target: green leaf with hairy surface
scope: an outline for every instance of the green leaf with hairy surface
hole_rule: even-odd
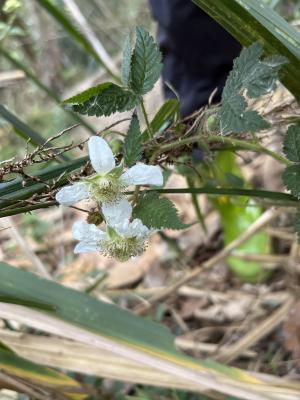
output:
[[[91,88],[64,101],[64,104],[71,108],[75,112],[86,115],[93,116],[108,116],[116,112],[121,112],[131,110],[138,102],[138,96],[129,90],[111,82],[107,82]]]
[[[220,121],[220,129],[223,134],[227,134],[232,132],[237,133],[249,132],[253,132],[268,128],[269,126],[268,122],[265,120],[255,111],[246,110],[247,104],[244,98],[240,94],[236,94],[226,100],[222,105],[218,114]]]
[[[284,184],[287,188],[289,190],[290,190],[293,195],[299,198],[300,196],[300,165],[298,164],[296,165],[288,166],[283,173],[282,177]]]
[[[296,162],[300,162],[300,126],[296,125],[290,125],[288,129],[283,142],[283,151],[287,158],[291,161]]]
[[[136,162],[140,160],[142,153],[142,146],[143,140],[140,129],[139,121],[137,116],[133,115],[126,137],[124,141],[124,145],[123,149],[125,165],[129,167],[133,166]]]
[[[128,87],[130,82],[131,59],[132,57],[131,38],[129,33],[126,37],[123,47],[122,68],[121,70],[122,82],[124,86]]]
[[[264,50],[268,55],[279,54],[287,58],[288,63],[282,66],[282,82],[299,100],[300,96],[299,82],[300,80],[300,33],[277,13],[260,0],[216,0],[212,1],[202,0],[192,0],[202,9],[218,22],[244,46],[248,46],[257,41],[263,44]]]
[[[278,56],[272,56],[261,60],[263,49],[259,43],[255,43],[249,47],[242,50],[241,54],[234,62],[233,68],[227,79],[222,95],[222,104],[218,116],[220,119],[220,124],[221,132],[225,134],[233,132],[237,133],[258,131],[266,128],[270,125],[259,115],[257,111],[249,110],[247,101],[245,95],[249,98],[256,98],[274,90],[278,79],[278,73],[280,66],[285,63],[285,58]]]
[[[138,202],[133,211],[133,217],[141,219],[144,225],[146,225],[148,228],[163,229],[161,228],[178,230],[179,229],[184,229],[190,226],[181,222],[178,216],[177,210],[173,202],[166,198],[159,197],[159,193],[155,192],[149,192],[140,196]]]
[[[234,62],[233,69],[230,73],[224,88],[222,97],[229,97],[233,94],[246,90],[246,93],[249,98],[257,98],[276,89],[276,85],[278,78],[278,73],[281,66],[286,63],[286,59],[281,56],[272,56],[261,59],[263,52],[263,46],[259,43],[255,43],[250,46],[242,50],[238,58]]]
[[[159,49],[152,36],[142,27],[136,27],[136,41],[132,56],[131,63],[130,86],[135,93],[139,95],[145,94],[151,90],[158,79],[160,75],[162,67],[161,59],[162,59]]]

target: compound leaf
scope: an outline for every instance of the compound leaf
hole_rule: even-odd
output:
[[[148,193],[141,195],[137,204],[133,211],[133,217],[141,219],[144,225],[145,225],[149,228],[162,229],[162,228],[175,230],[187,228],[189,226],[181,222],[178,216],[177,210],[173,202],[166,198],[161,198],[157,192],[148,192]]]
[[[283,151],[287,158],[291,161],[296,162],[300,162],[300,126],[295,125],[291,125],[288,129],[283,143]]]
[[[124,158],[125,163],[129,168],[136,163],[141,158],[142,150],[142,146],[143,138],[141,133],[138,119],[136,115],[133,115],[126,137],[124,141],[124,148],[123,146]]]
[[[131,67],[130,86],[135,93],[139,95],[143,95],[151,90],[158,79],[160,75],[162,67],[161,59],[162,59],[159,49],[152,36],[141,27],[136,27],[136,40],[131,62]]]
[[[117,112],[121,112],[130,110],[138,103],[138,97],[131,91],[115,84],[111,82],[107,82],[96,86],[89,89],[64,101],[65,104],[74,111],[82,114],[86,114],[90,116],[107,116]]]

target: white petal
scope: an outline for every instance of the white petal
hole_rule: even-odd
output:
[[[89,140],[88,144],[90,160],[92,165],[96,172],[104,174],[112,170],[115,166],[115,161],[114,156],[110,147],[106,141],[102,138],[96,136],[92,136]]]
[[[102,205],[102,209],[105,219],[109,225],[114,226],[124,220],[129,220],[131,216],[132,212],[132,207],[131,205],[126,198],[123,198],[123,199],[116,203],[105,203]]]
[[[97,242],[80,242],[75,246],[74,251],[75,254],[83,253],[94,252],[98,250]]]
[[[80,182],[72,185],[63,187],[56,195],[55,197],[57,201],[61,204],[66,205],[71,205],[76,203],[81,200],[85,199],[89,197],[88,190],[88,186],[86,183]]]
[[[129,224],[127,220],[126,223],[120,224],[115,226],[115,230],[121,235],[128,238],[131,237],[144,237],[149,236],[150,232],[148,228],[144,225],[140,219],[135,219],[130,223]]]
[[[149,166],[142,163],[138,163],[132,167],[126,172],[122,175],[122,179],[124,179],[127,184],[142,185],[150,185],[163,186],[163,175],[160,166]]]
[[[102,240],[106,238],[106,233],[97,228],[94,224],[88,224],[87,222],[83,221],[76,221],[73,225],[72,230],[72,234],[74,239],[86,242],[97,242]]]

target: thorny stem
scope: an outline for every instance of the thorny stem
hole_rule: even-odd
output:
[[[242,140],[234,139],[222,136],[214,135],[209,136],[205,138],[206,143],[210,143],[217,142],[225,144],[230,144],[234,148],[238,149],[242,149],[266,154],[272,157],[281,163],[288,166],[294,164],[283,156],[270,150],[262,145],[248,142]],[[152,164],[159,155],[167,151],[174,150],[172,149],[176,148],[189,145],[199,141],[201,137],[198,133],[198,135],[192,136],[185,138],[160,146],[160,148],[153,153],[150,159],[150,164]]]

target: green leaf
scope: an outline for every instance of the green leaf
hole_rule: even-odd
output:
[[[295,125],[291,125],[288,129],[284,139],[283,146],[283,151],[287,158],[291,161],[296,162],[300,162],[300,126]]]
[[[132,57],[131,38],[129,33],[126,37],[123,47],[122,69],[122,82],[124,86],[128,87],[130,82],[131,59]]]
[[[54,394],[53,389],[56,393],[55,397],[58,396],[60,391],[64,393],[66,399],[79,399],[78,394],[82,391],[82,387],[78,382],[66,375],[55,370],[39,365],[17,355],[7,347],[0,344],[0,370],[5,373],[18,379],[22,379],[29,384],[45,390],[51,389],[48,395],[50,399]],[[85,398],[84,394],[81,398]]]
[[[161,61],[162,57],[157,45],[154,40],[145,29],[139,26],[136,30],[136,40],[131,63],[130,86],[136,94],[142,95],[150,91],[160,76],[162,65]]]
[[[266,128],[270,125],[255,111],[249,110],[247,101],[245,95],[249,98],[256,98],[274,90],[278,79],[278,73],[280,66],[285,63],[285,57],[277,56],[268,57],[262,60],[263,48],[258,42],[242,50],[241,54],[234,62],[233,68],[227,79],[222,95],[222,104],[219,113],[221,133],[225,134],[233,132],[237,133],[258,131]]]
[[[268,55],[279,54],[287,58],[289,63],[282,66],[282,83],[294,94],[296,98],[300,99],[299,80],[300,82],[300,33],[273,10],[260,0],[216,0],[212,1],[202,0],[192,0],[202,9],[218,22],[233,36],[245,46],[249,46],[253,43],[258,41],[263,44],[264,50]]]
[[[209,360],[197,360],[187,356],[177,350],[174,344],[175,337],[163,326],[154,322],[149,318],[141,318],[115,305],[102,302],[81,292],[60,285],[52,281],[40,278],[26,271],[11,267],[4,263],[0,263],[0,294],[32,300],[38,303],[45,302],[56,305],[54,311],[37,310],[18,305],[1,303],[0,308],[0,318],[13,319],[33,328],[74,341],[74,348],[80,342],[90,346],[94,349],[97,355],[100,350],[113,355],[115,359],[129,360],[129,368],[134,365],[164,374],[169,373],[172,378],[177,378],[185,389],[188,385],[192,391],[201,392],[211,390],[249,400],[255,398],[264,400],[266,392],[272,398],[279,400],[286,399],[287,389],[290,400],[298,399],[299,387],[296,383],[287,388],[285,381],[278,378],[272,386],[264,376],[254,375],[247,371],[228,367]],[[151,380],[153,385],[160,384],[155,380]],[[123,379],[121,374],[118,379]]]
[[[121,112],[131,110],[138,102],[138,97],[131,91],[115,84],[111,82],[107,82],[91,88],[64,101],[64,104],[71,108],[72,110],[81,114],[86,114],[90,116],[107,116],[117,112]]]
[[[133,217],[141,219],[144,225],[145,225],[149,228],[162,229],[162,228],[169,229],[174,229],[174,230],[187,228],[189,226],[181,222],[178,216],[177,210],[173,202],[166,198],[161,198],[157,192],[149,192],[140,196],[137,204],[133,211]]]
[[[124,141],[124,146],[123,148],[125,165],[130,167],[140,160],[142,153],[142,145],[143,139],[141,133],[138,119],[136,115],[133,115],[126,137]]]
[[[226,83],[223,94],[224,97],[230,96],[232,92],[239,92],[246,89],[246,93],[249,98],[257,98],[276,89],[276,85],[278,78],[278,74],[280,67],[286,63],[286,59],[281,56],[271,56],[261,60],[263,53],[263,46],[259,43],[254,43],[254,44],[242,50],[240,55],[234,62],[233,70],[231,72]]]
[[[150,124],[151,129],[154,134],[160,131],[169,120],[174,118],[179,112],[179,101],[176,99],[168,99],[168,100],[163,103],[165,104],[163,104],[155,115]]]
[[[283,173],[282,177],[284,184],[287,188],[289,190],[290,190],[293,195],[299,198],[300,196],[300,165],[298,164],[296,165],[288,166]]]
[[[239,94],[235,94],[228,98],[223,102],[219,112],[218,116],[220,120],[220,129],[223,134],[227,134],[232,132],[237,133],[249,132],[253,132],[268,128],[269,126],[268,122],[265,120],[255,111],[246,110],[247,104],[244,98]]]

